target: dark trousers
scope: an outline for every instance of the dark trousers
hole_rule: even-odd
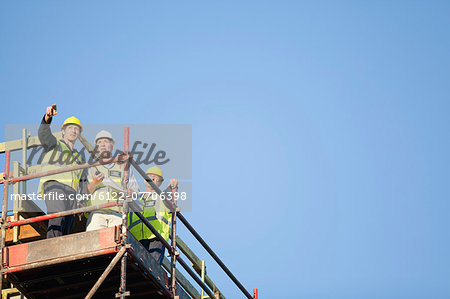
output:
[[[146,239],[138,241],[149,251],[149,252],[152,257],[156,260],[159,265],[162,265],[162,263],[164,255],[165,248],[161,241],[160,241],[155,238],[151,238],[153,239]]]
[[[55,181],[50,181],[44,185],[44,197],[47,209],[47,214],[55,213],[70,210],[75,208],[76,204],[75,195],[76,195],[75,191],[70,187]],[[70,234],[74,221],[74,215],[70,215],[52,219],[49,219],[47,233],[47,238],[51,238],[60,236]],[[73,201],[68,196],[72,194]]]
[[[52,219],[49,220],[48,225],[47,234],[47,238],[60,237],[58,236],[67,235],[71,233],[71,232],[74,221],[74,215],[70,215],[66,216]]]

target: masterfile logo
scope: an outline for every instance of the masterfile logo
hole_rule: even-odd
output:
[[[82,165],[86,163],[93,164],[124,163],[120,160],[127,146],[129,157],[144,171],[153,166],[159,166],[165,178],[160,190],[163,190],[172,178],[179,181],[177,197],[181,211],[190,211],[192,207],[192,126],[183,124],[141,124],[137,125],[113,124],[83,124],[83,130],[81,135],[76,141],[73,148],[78,158],[74,162],[74,154],[67,152],[67,146],[59,153],[42,145],[38,135],[40,124],[14,124],[6,126],[5,139],[5,149],[11,151],[11,163],[14,178],[26,175],[37,175],[42,172],[43,161],[48,164],[63,168],[73,164]],[[24,183],[18,183],[9,197],[13,205],[26,206],[25,201],[33,201],[42,210],[45,204],[41,203],[50,199],[39,196],[38,183],[46,177],[36,176]],[[113,139],[112,150],[107,154],[101,151],[95,140],[96,135],[103,130],[110,132]],[[129,165],[130,173],[134,175],[139,186],[139,192],[133,193],[133,199],[138,199],[144,195],[146,182],[132,164]],[[63,140],[61,124],[46,125],[56,140]],[[86,201],[89,194],[78,194],[81,190],[77,190],[73,198],[63,200]],[[129,127],[128,141],[126,140],[125,127]],[[27,148],[24,154],[23,145],[25,141]],[[94,167],[87,167],[87,171]],[[116,173],[114,169],[111,173]]]

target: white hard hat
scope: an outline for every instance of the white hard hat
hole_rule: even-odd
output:
[[[114,142],[114,140],[111,133],[105,130],[100,130],[102,131],[98,132],[95,138],[94,142],[96,145],[97,140],[103,138],[107,138],[111,140],[114,145],[115,140]]]

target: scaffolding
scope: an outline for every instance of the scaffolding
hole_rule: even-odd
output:
[[[26,181],[47,176],[116,162],[124,164],[124,185],[126,186],[131,165],[159,196],[162,192],[135,161],[129,150],[129,127],[124,128],[124,151],[116,157],[78,165],[42,172],[39,165],[27,167],[27,149],[41,145],[38,138],[32,137],[23,129],[22,139],[0,143],[0,153],[5,153],[5,171],[0,176],[0,182],[3,186],[1,225],[0,272],[2,279],[0,286],[2,298],[7,298],[7,294],[19,291],[28,298],[145,298],[226,298],[207,274],[205,265],[177,234],[177,221],[179,220],[218,264],[240,290],[246,298],[257,299],[259,290],[253,289],[253,296],[249,293],[187,220],[178,208],[174,188],[172,201],[165,201],[172,215],[171,219],[170,242],[166,241],[143,215],[140,209],[129,196],[124,196],[117,200],[94,206],[84,207],[52,214],[37,212],[35,206],[33,212],[29,212],[30,207],[19,207],[14,200],[13,215],[7,216],[9,187],[13,186],[14,194],[19,194],[19,186],[21,182],[22,193],[26,194]],[[86,232],[81,232],[50,239],[43,239],[47,228],[45,221],[55,218],[98,210],[110,207],[119,207],[122,214],[122,225]],[[150,256],[148,252],[129,231],[127,225],[127,216],[129,212],[135,213],[165,247],[170,257],[170,261],[164,258],[162,267]],[[13,171],[10,170],[11,151],[22,150],[22,167],[18,161],[13,161]],[[200,287],[200,293],[177,268],[178,263]],[[92,153],[93,147],[81,134],[79,139],[88,151]],[[4,276],[16,289],[2,290]],[[192,264],[188,265],[180,255],[180,250]],[[36,205],[31,201],[23,201],[22,205]],[[53,134],[59,139],[62,134],[58,133]]]

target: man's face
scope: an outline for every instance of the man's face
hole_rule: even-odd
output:
[[[66,125],[63,130],[64,138],[65,139],[69,140],[69,141],[74,143],[79,136],[80,132],[80,127],[76,125]]]
[[[99,140],[98,138],[96,145],[98,149],[98,151],[102,156],[102,153],[111,153],[113,149],[113,145],[112,141],[108,138],[100,138]]]
[[[161,176],[154,174],[147,174],[150,178],[155,183],[157,187],[160,187],[162,183],[163,180]],[[146,191],[154,191],[150,184],[147,182],[145,182],[146,186]]]

